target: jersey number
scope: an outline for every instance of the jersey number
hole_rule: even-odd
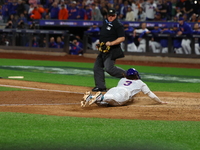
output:
[[[127,82],[123,85],[126,86],[130,86],[128,85],[132,84],[132,81],[125,81]]]

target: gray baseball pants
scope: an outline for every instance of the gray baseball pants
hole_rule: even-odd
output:
[[[105,71],[110,75],[117,78],[121,78],[124,77],[125,71],[125,70],[116,66],[115,65],[115,60],[110,60],[112,59],[108,56],[107,58],[103,58],[102,56],[98,56],[95,62],[93,70],[94,72],[94,76],[95,86],[99,88],[104,89],[106,88],[105,79],[105,75],[104,71]]]

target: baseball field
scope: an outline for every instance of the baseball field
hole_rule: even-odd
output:
[[[56,56],[19,54],[1,53],[0,58],[0,94],[0,150],[75,150],[79,149],[92,150],[128,149],[139,150],[200,150],[200,64],[194,64],[140,62],[120,60],[116,62],[116,65],[126,69],[134,67],[139,71],[142,79],[157,96],[163,101],[169,102],[168,104],[158,105],[148,97],[142,93],[136,95],[133,102],[125,106],[115,107],[99,107],[94,104],[91,107],[81,108],[80,103],[84,92],[89,91],[93,88],[94,83],[92,67],[95,59],[78,56]],[[106,74],[106,80],[107,88],[111,88],[117,84],[118,80]],[[8,79],[7,76],[22,76],[25,78],[17,79]]]

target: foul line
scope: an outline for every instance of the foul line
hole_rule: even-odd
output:
[[[52,104],[54,103],[48,104],[49,103],[45,104],[1,104],[0,106],[39,106],[37,105],[41,106],[52,105],[76,105],[81,103],[61,103],[57,104],[59,103]]]
[[[5,87],[17,88],[26,89],[34,90],[45,91],[57,92],[70,93],[80,94],[84,94],[85,93],[76,92],[68,91],[56,90],[44,89],[36,88],[28,87],[18,86],[8,85],[4,85],[0,84],[0,86]]]

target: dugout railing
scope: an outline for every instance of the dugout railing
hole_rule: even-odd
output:
[[[47,30],[29,29],[0,29],[0,49],[11,50],[33,51],[52,52],[64,52],[68,53],[69,51],[69,40],[70,36],[68,32],[69,31],[53,30]],[[49,48],[49,44],[51,36],[52,37],[56,37],[59,36],[63,38],[64,43],[64,47],[62,48]],[[32,42],[35,37],[38,41],[39,46],[38,47],[34,47]]]

